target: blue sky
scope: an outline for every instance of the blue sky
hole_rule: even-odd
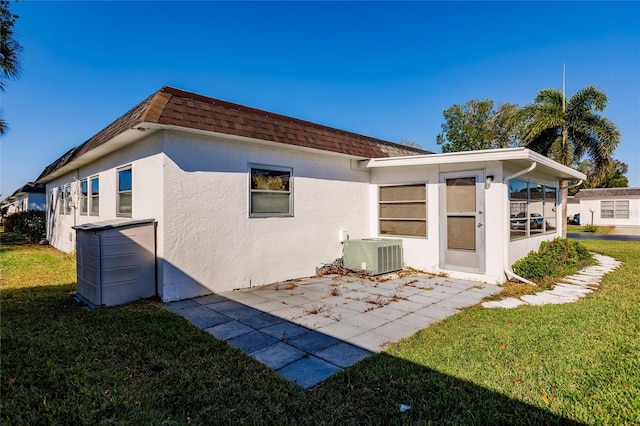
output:
[[[442,112],[453,104],[462,104],[474,98],[521,104],[532,103],[539,89],[562,88],[562,68],[565,63],[567,96],[590,84],[607,92],[610,104],[603,114],[617,124],[623,139],[614,157],[629,164],[630,186],[640,186],[640,2],[393,2],[280,2],[276,3],[220,2],[38,2],[23,0],[11,6],[20,17],[14,30],[24,47],[21,79],[9,83],[0,101],[11,130],[1,140],[1,190],[3,198],[28,181],[34,180],[45,167],[73,146],[79,145],[162,86],[168,85],[209,96],[392,141],[410,140],[436,152],[441,152],[435,141],[443,122]]]

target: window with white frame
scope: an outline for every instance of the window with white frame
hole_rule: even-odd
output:
[[[88,183],[87,179],[83,179],[80,183],[80,194],[79,198],[80,210],[80,215],[87,215],[88,211]]]
[[[291,216],[293,216],[292,187],[292,168],[252,165],[250,168],[250,195],[249,206],[250,217]]]
[[[89,211],[89,215],[94,216],[99,216],[99,178],[100,177],[96,176],[89,179],[89,198],[90,202],[88,203]]]
[[[63,184],[62,186],[58,187],[57,195],[58,207],[58,214],[60,215],[64,215],[65,213],[65,189]]]
[[[72,214],[72,206],[71,189],[71,185],[67,183],[64,187],[64,215],[68,215]]]
[[[408,185],[379,186],[379,233],[382,235],[388,235],[412,237],[427,237],[427,197],[426,184],[412,184]]]
[[[132,217],[132,169],[130,165],[117,170],[117,216],[128,217]]]
[[[66,184],[58,187],[58,203],[59,201],[58,210],[58,214],[63,215],[71,215],[71,188],[70,184]]]
[[[510,239],[513,240],[530,237],[547,233],[555,233],[557,229],[557,188],[532,182],[528,182],[515,179],[511,179],[509,183],[510,217]]]
[[[629,219],[629,200],[609,200],[607,201],[600,201],[600,214],[601,218],[616,219]]]
[[[99,216],[99,178],[96,176],[91,178],[81,180],[80,185],[80,195],[79,199],[80,203],[80,214],[83,215]]]

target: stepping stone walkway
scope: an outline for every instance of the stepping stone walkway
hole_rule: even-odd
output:
[[[498,301],[491,301],[480,304],[486,308],[514,308],[523,305],[532,305],[539,306],[549,304],[560,304],[576,302],[576,301],[597,289],[603,276],[609,273],[621,265],[622,263],[610,257],[594,253],[594,257],[599,264],[592,266],[583,269],[577,273],[561,279],[554,289],[544,291],[531,295],[525,295],[518,298],[508,298]]]

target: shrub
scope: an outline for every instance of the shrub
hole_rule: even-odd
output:
[[[584,232],[588,232],[593,233],[597,232],[597,227],[593,225],[586,225],[584,228]]]
[[[3,219],[3,223],[5,232],[16,232],[21,234],[29,241],[34,243],[45,237],[46,233],[46,217],[44,211],[31,210],[22,212],[15,213]]]
[[[551,241],[546,241],[542,242],[537,253],[532,251],[525,257],[516,261],[513,265],[513,269],[515,273],[525,278],[536,281],[540,281],[546,278],[559,278],[573,273],[587,266],[591,265],[595,262],[591,254],[579,242],[561,238],[557,238]]]

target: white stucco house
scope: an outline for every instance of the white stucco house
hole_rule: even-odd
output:
[[[640,188],[625,187],[627,188],[611,188],[581,189],[575,194],[575,199],[579,200],[580,210],[580,225],[588,225],[592,224],[598,226],[640,226]]]
[[[45,185],[30,182],[18,189],[8,198],[9,202],[6,208],[6,214],[9,215],[15,213],[32,210],[38,210],[42,211],[46,209],[46,204]]]
[[[165,86],[75,149],[69,151],[45,169],[37,181],[46,184],[48,209],[47,237],[53,246],[68,252],[75,250],[75,225],[117,219],[156,220],[156,276],[158,293],[164,302],[314,275],[317,267],[341,257],[344,239],[385,238],[402,240],[404,264],[421,270],[487,282],[505,282],[512,263],[546,240],[559,236],[566,220],[561,215],[559,181],[585,179],[581,173],[524,148],[437,154],[175,89]]]

